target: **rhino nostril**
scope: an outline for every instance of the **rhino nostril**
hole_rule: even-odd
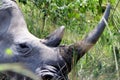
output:
[[[54,76],[52,75],[50,75],[46,74],[48,75],[43,75],[42,78],[44,80],[52,80]]]

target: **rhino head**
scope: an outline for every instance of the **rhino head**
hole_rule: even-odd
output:
[[[106,24],[105,23],[108,19],[110,12],[110,4],[107,5],[106,9],[102,18],[98,24],[93,31],[92,31],[82,40],[77,42],[70,45],[63,45],[65,46],[59,45],[63,36],[64,30],[65,27],[63,26],[58,29],[57,29],[47,37],[44,39],[40,39],[36,37],[29,32],[27,28],[27,26],[22,13],[17,5],[16,1],[14,0],[1,0],[2,4],[0,7],[0,64],[5,63],[19,63],[24,66],[31,71],[40,77],[44,80],[67,80],[67,76],[69,72],[70,72],[73,65],[72,61],[74,60],[77,62],[98,40],[102,33],[104,29]],[[5,50],[8,49],[12,50],[13,54],[12,56],[6,57]],[[73,55],[77,55],[76,59],[74,59]],[[27,76],[24,80],[30,80]],[[20,79],[16,77],[16,80],[22,80]],[[13,75],[15,75],[14,72]]]

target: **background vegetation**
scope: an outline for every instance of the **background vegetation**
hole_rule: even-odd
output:
[[[70,44],[77,41],[81,39],[91,30],[97,25],[102,15],[104,10],[107,3],[110,2],[112,6],[112,9],[108,24],[103,34],[96,45],[81,59],[70,75],[71,80],[119,80],[120,78],[120,69],[119,71],[120,65],[120,17],[120,12],[119,14],[120,9],[120,5],[118,0],[110,0],[112,1],[104,0],[34,0],[30,1],[26,1],[26,4],[23,0],[23,3],[20,3],[20,6],[25,16],[28,26],[28,27],[31,32],[32,33],[38,37],[43,38],[55,29],[60,26],[64,25],[66,28],[65,34],[62,43],[65,44]]]
[[[109,18],[108,24],[104,32],[99,40],[95,46],[83,57],[82,57],[78,63],[69,75],[70,79],[71,80],[120,80],[120,5],[119,0],[18,0],[18,3],[24,14],[30,32],[34,34],[36,36],[40,38],[44,38],[46,36],[51,32],[57,28],[63,25],[64,25],[66,29],[65,32],[64,37],[62,41],[62,44],[70,44],[80,40],[91,30],[96,26],[101,18],[102,15],[108,2],[110,3],[112,7],[111,14]]]

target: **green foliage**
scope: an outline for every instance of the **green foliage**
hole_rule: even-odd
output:
[[[74,42],[78,41],[82,38],[91,30],[97,25],[102,15],[106,5],[108,1],[110,1],[110,2],[112,6],[111,14],[108,21],[107,26],[104,32],[96,45],[82,58],[81,59],[70,74],[70,76],[71,80],[119,80],[120,78],[120,69],[119,71],[120,65],[120,17],[120,2],[116,7],[117,0],[27,0],[27,2],[26,4],[20,3],[19,4],[25,16],[25,20],[26,19],[29,31],[35,35],[36,36],[42,38],[46,36],[55,29],[59,26],[63,25],[66,26],[65,36],[64,37],[62,43],[65,44],[70,44]]]
[[[0,64],[0,72],[7,71],[10,71],[18,73],[23,75],[29,77],[34,80],[41,80],[37,77],[39,76],[37,76],[33,73],[30,71],[26,69],[22,66],[19,64],[14,63],[10,64]],[[10,79],[13,80],[15,79]],[[3,78],[2,80],[4,80]],[[0,73],[0,74],[1,74],[2,73]],[[6,79],[6,78],[5,77],[5,79]],[[0,78],[0,80],[1,80],[1,79]],[[8,78],[8,80],[9,80],[9,79]]]
[[[107,0],[30,0],[32,1],[28,1],[26,5],[20,3],[20,6],[25,16],[30,32],[37,36],[38,37],[43,38],[59,26],[63,25],[66,26],[65,36],[64,37],[62,43],[65,44],[70,44],[79,40],[82,38],[91,30],[97,25],[105,9],[107,2]],[[120,70],[119,69],[120,65],[118,64],[120,61],[119,57],[120,55],[120,29],[120,15],[119,10],[120,12],[120,6],[117,6],[116,9],[112,9],[116,6],[117,0],[112,0],[110,2],[112,6],[111,17],[110,15],[109,21],[107,24],[107,26],[103,34],[96,45],[79,61],[77,65],[70,74],[70,76],[71,80],[84,80],[82,79],[89,80],[115,80],[119,79],[119,74]],[[114,14],[113,13],[112,15],[113,11],[115,11]]]
[[[5,50],[5,52],[8,56],[12,56],[13,54],[12,50],[8,48],[8,49]]]

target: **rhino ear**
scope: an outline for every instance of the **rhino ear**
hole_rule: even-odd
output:
[[[41,40],[41,42],[48,46],[53,47],[57,47],[60,43],[62,39],[64,32],[64,28],[66,27],[62,26],[61,27],[57,29],[52,33],[48,35],[45,39]]]
[[[16,2],[16,0],[0,0],[0,36],[5,33],[8,29],[8,27],[10,31],[14,29],[17,29],[15,30],[20,29],[22,28],[20,27],[24,27],[24,30],[27,29],[27,26],[21,11],[18,6]]]
[[[10,10],[8,9],[4,9],[3,6],[0,6],[0,36],[7,31],[8,27],[10,24],[11,17]]]

